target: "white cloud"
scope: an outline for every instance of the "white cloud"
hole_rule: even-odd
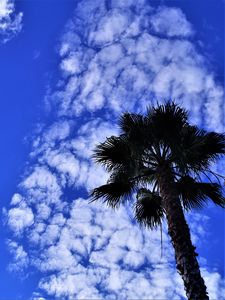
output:
[[[21,31],[22,27],[22,22],[23,14],[22,12],[16,13],[15,10],[15,1],[13,0],[1,0],[0,5],[0,37],[1,41],[6,42],[12,38],[14,36]]]
[[[70,132],[70,123],[64,120],[64,121],[54,123],[50,128],[48,128],[44,134],[44,141],[48,143],[54,142],[58,141],[63,140],[69,136]]]
[[[20,203],[23,199],[23,198],[20,194],[16,193],[17,194],[14,194],[11,201],[11,205],[16,205]]]
[[[75,183],[74,182],[79,173],[79,161],[75,158],[73,154],[68,151],[64,151],[62,149],[58,150],[49,150],[49,151],[45,153],[45,158],[44,156],[45,161],[49,166],[53,168],[62,175],[61,178],[64,182],[68,179],[71,183]]]
[[[214,272],[212,273],[205,269],[202,270],[203,277],[204,277],[207,284],[208,291],[209,293],[210,299],[222,299],[224,296],[225,291],[224,280],[218,272]]]
[[[104,64],[108,62],[109,64],[111,63],[115,63],[117,62],[124,56],[123,49],[120,44],[112,44],[114,45],[105,46],[99,54],[99,58],[100,62],[104,63]]]
[[[76,52],[75,54],[70,54],[70,56],[62,60],[61,65],[61,69],[69,75],[79,73],[80,71],[80,66],[79,57]],[[64,51],[63,49],[61,53],[64,53],[65,49]]]
[[[169,37],[188,37],[193,34],[193,30],[191,24],[187,21],[186,17],[182,11],[178,8],[174,7],[173,8],[169,8],[164,6],[165,7],[160,7],[157,11],[152,17],[150,21],[152,25],[155,32],[161,34],[166,35]]]
[[[10,264],[8,268],[9,270],[14,271],[21,271],[22,269],[27,267],[29,263],[29,258],[28,254],[24,251],[24,249],[22,245],[19,245],[14,241],[9,240],[7,244],[8,244],[8,248],[11,254],[12,252],[13,256],[13,260]]]
[[[199,125],[204,126],[211,130],[222,131],[224,114],[223,89],[214,79],[214,75],[206,66],[205,59],[197,50],[194,45],[188,38],[193,32],[191,26],[180,9],[164,7],[155,10],[142,1],[135,5],[132,1],[126,4],[115,2],[111,3],[112,9],[107,10],[103,4],[86,1],[77,7],[73,21],[68,24],[68,32],[63,37],[60,53],[63,57],[61,65],[64,71],[70,74],[70,78],[62,79],[59,90],[54,91],[47,100],[58,105],[59,116],[66,116],[75,117],[87,112],[105,114],[106,119],[112,114],[117,117],[122,111],[144,111],[147,105],[154,104],[154,99],[161,101],[168,98],[174,99],[190,111],[191,120]],[[168,38],[163,38],[155,32],[152,35],[152,22],[156,28],[166,28]]]
[[[93,161],[90,160],[94,149],[98,142],[103,142],[106,136],[110,136],[119,132],[111,122],[102,121],[101,119],[95,119],[83,124],[79,127],[72,130],[77,133],[76,137],[72,136],[68,138],[69,132],[72,131],[68,124],[64,127],[57,123],[56,123],[44,132],[43,137],[35,140],[34,144],[34,148],[32,152],[32,157],[38,157],[38,163],[44,166],[40,167],[34,167],[34,171],[26,178],[22,184],[22,186],[28,189],[31,196],[35,196],[43,199],[47,194],[49,199],[51,194],[57,199],[59,199],[61,195],[59,184],[62,188],[66,186],[82,186],[89,190],[95,186],[104,182],[108,177],[103,169],[95,165]],[[50,170],[54,171],[54,176]]]
[[[116,134],[118,131],[114,123],[101,121],[101,119],[95,119],[95,120],[87,122],[80,127],[77,132],[79,136],[71,140],[71,145],[73,150],[79,157],[80,158],[84,158],[88,160],[89,160],[93,153],[93,150],[98,143],[104,141],[106,137],[109,137]]]
[[[160,290],[161,281],[155,279],[155,283],[152,286],[145,277],[148,273],[148,268],[143,269],[143,274],[140,274],[137,268],[145,266],[147,262],[151,265],[152,261],[156,266],[159,261],[159,255],[155,255],[153,249],[158,247],[158,254],[160,249],[158,242],[160,238],[159,232],[151,234],[146,230],[141,232],[138,228],[127,215],[125,208],[121,208],[115,218],[115,212],[98,205],[90,204],[83,199],[78,199],[71,205],[70,215],[65,225],[62,229],[57,242],[41,252],[41,256],[36,258],[36,265],[42,270],[55,272],[50,277],[42,280],[40,284],[41,289],[48,290],[50,295],[55,296],[59,298],[69,296],[71,299],[84,293],[88,298],[93,297],[92,292],[94,290],[99,299],[104,298],[104,293],[100,290],[105,289],[111,298],[119,292],[123,295],[122,299],[138,295],[141,299],[147,298],[152,292],[153,294],[156,286]],[[165,262],[171,257],[171,253],[166,236],[164,248]],[[155,299],[160,299],[162,292],[158,296],[156,295]],[[171,288],[171,282],[165,285]],[[61,257],[63,257],[64,263],[61,264]],[[46,239],[42,234],[41,238]],[[88,265],[85,264],[89,261]]]
[[[70,204],[69,214],[64,218],[61,213],[50,218],[37,242],[36,249],[37,253],[29,253],[31,264],[43,272],[48,272],[49,276],[43,276],[39,285],[40,290],[57,299],[64,298],[72,299],[77,298],[81,299],[90,298],[104,299],[106,294],[109,299],[113,298],[130,299],[180,299],[184,294],[182,282],[174,267],[173,251],[166,233],[167,228],[163,225],[163,258],[160,257],[160,232],[141,229],[135,224],[130,216],[132,210],[127,207],[122,207],[116,212],[99,204],[90,204],[84,199],[77,199]],[[203,268],[203,275],[209,288],[210,297],[216,295],[219,299],[222,295],[222,279],[216,271],[209,271]],[[203,216],[195,214],[188,217],[197,238],[205,239],[203,232],[195,232],[194,223],[198,224],[198,220]],[[202,219],[201,228],[207,227],[207,219]],[[30,232],[31,239],[38,230],[33,227]]]
[[[122,9],[126,8],[130,8],[132,6],[135,8],[141,7],[142,9],[144,4],[145,5],[146,0],[112,0],[111,3],[111,7],[114,8],[122,8]]]
[[[15,234],[21,234],[25,228],[30,226],[33,224],[34,220],[34,216],[32,211],[30,207],[28,207],[26,203],[23,201],[21,201],[18,206],[11,208],[8,214],[8,225],[11,230],[14,231]]]
[[[58,202],[62,192],[57,180],[56,176],[49,171],[47,167],[38,166],[33,168],[33,170],[31,174],[21,183],[21,187],[27,190],[29,197],[29,201],[30,203],[34,203],[38,202],[38,205],[41,200],[49,201],[46,203],[56,203]]]
[[[98,23],[96,31],[91,32],[89,36],[89,41],[92,45],[94,43],[96,46],[109,44],[113,42],[119,38],[125,31],[129,23],[128,22],[128,17],[127,13],[125,14],[121,13],[121,11],[113,10],[112,9],[105,17],[101,18],[100,22]]]

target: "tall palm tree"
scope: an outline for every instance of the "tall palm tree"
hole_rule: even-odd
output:
[[[225,208],[225,200],[222,194],[222,189],[221,185],[212,181],[210,166],[218,157],[225,154],[225,135],[212,132],[207,132],[189,124],[187,118],[187,112],[174,103],[167,102],[163,105],[148,109],[146,115],[124,113],[120,119],[120,135],[110,137],[96,147],[94,157],[97,162],[103,165],[110,174],[108,183],[94,189],[91,194],[92,201],[101,199],[114,209],[126,201],[132,199],[136,193],[136,200],[134,206],[134,213],[138,222],[152,229],[161,224],[164,217],[167,221],[169,234],[175,251],[176,267],[183,280],[187,298],[193,300],[209,299],[204,281],[201,276],[198,262],[196,258],[197,254],[191,240],[190,231],[184,216],[184,210],[202,207],[210,199],[217,205]],[[202,181],[207,178],[206,182]]]

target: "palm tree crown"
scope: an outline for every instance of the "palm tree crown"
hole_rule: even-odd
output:
[[[116,207],[122,202],[132,197],[133,193],[137,192],[137,201],[135,205],[136,217],[138,221],[152,227],[159,224],[163,215],[163,209],[160,197],[158,181],[160,167],[166,164],[170,167],[175,179],[177,189],[183,208],[187,210],[193,208],[202,207],[209,198],[216,204],[222,207],[225,207],[225,200],[222,194],[222,189],[220,184],[211,182],[202,183],[202,175],[209,173],[211,163],[225,153],[225,135],[212,132],[207,132],[189,124],[187,120],[187,112],[172,102],[155,108],[150,108],[145,116],[138,114],[132,114],[126,113],[122,115],[119,123],[121,131],[120,136],[113,136],[107,139],[96,147],[94,157],[97,162],[102,164],[110,173],[110,178],[107,184],[101,186],[92,190],[92,195],[93,201],[102,198],[110,207]]]
[[[134,213],[137,221],[148,227],[153,228],[161,224],[162,220],[166,215],[170,234],[175,251],[178,269],[182,274],[188,299],[195,299],[189,283],[185,278],[185,272],[180,259],[181,253],[186,251],[187,245],[180,249],[177,240],[176,235],[179,230],[178,226],[186,226],[182,211],[202,207],[210,199],[217,205],[225,208],[225,200],[222,193],[222,188],[220,184],[212,181],[210,167],[213,162],[225,153],[225,135],[212,132],[207,132],[195,126],[189,124],[186,111],[174,103],[167,102],[166,104],[148,109],[146,115],[126,113],[121,116],[119,123],[120,135],[110,137],[96,147],[94,155],[96,162],[102,164],[110,174],[109,180],[106,184],[94,189],[91,194],[93,200],[101,199],[114,209],[125,201],[130,200],[136,192],[136,201],[134,205]],[[194,248],[189,240],[189,251],[186,256],[192,257],[188,264],[196,265]],[[196,297],[196,299],[208,299],[206,289],[203,288]],[[176,223],[174,212],[180,216],[180,224]],[[186,240],[190,239],[189,234],[190,229],[186,228]],[[202,178],[207,178],[207,182],[203,182]]]

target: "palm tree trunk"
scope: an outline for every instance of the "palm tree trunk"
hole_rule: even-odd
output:
[[[182,207],[175,188],[174,179],[173,175],[168,167],[164,167],[159,170],[159,178],[158,176],[160,191],[167,220],[168,226],[168,232],[171,238],[172,244],[174,248],[175,252],[176,265],[178,272],[182,277],[187,297],[190,300],[204,300],[209,299],[204,281],[201,275],[199,266],[198,262],[196,258],[197,254],[191,240],[190,231],[185,219]]]

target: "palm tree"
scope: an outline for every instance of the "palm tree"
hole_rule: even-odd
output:
[[[221,185],[212,181],[212,172],[209,168],[212,162],[225,153],[225,135],[203,130],[189,124],[187,120],[187,112],[174,103],[167,102],[163,105],[148,109],[146,115],[124,113],[119,122],[121,132],[120,136],[111,136],[96,147],[94,157],[97,163],[102,164],[110,174],[107,184],[95,188],[91,193],[92,201],[101,199],[113,208],[117,208],[120,204],[132,199],[136,193],[136,200],[134,206],[134,212],[136,219],[139,223],[152,229],[161,224],[165,217],[168,225],[168,232],[175,251],[176,267],[183,280],[187,298],[193,300],[209,299],[204,281],[201,276],[198,262],[196,258],[197,254],[191,240],[190,231],[184,216],[184,210],[202,207],[210,198],[217,206],[225,207],[225,199],[222,194],[222,189]],[[204,177],[207,181],[203,182]]]

